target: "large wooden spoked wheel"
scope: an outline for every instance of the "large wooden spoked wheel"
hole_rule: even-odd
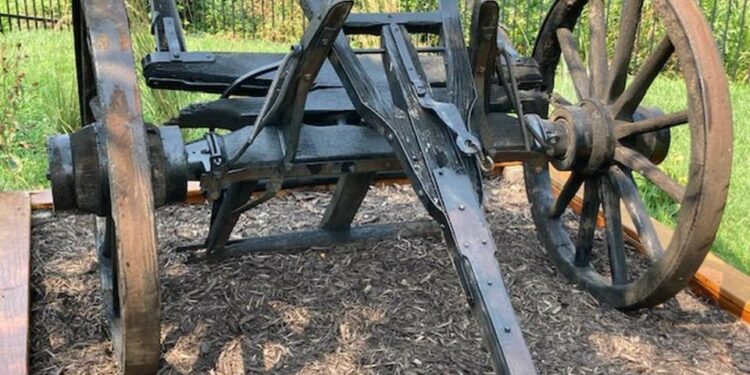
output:
[[[543,25],[533,55],[539,63],[554,108],[551,118],[558,112],[579,113],[566,120],[585,123],[576,151],[581,159],[563,166],[571,175],[556,198],[554,194],[546,161],[526,164],[525,176],[534,219],[542,243],[562,273],[582,286],[604,303],[626,310],[648,307],[664,302],[685,287],[707,254],[718,230],[729,187],[732,144],[732,120],[727,80],[713,35],[696,2],[679,0],[623,1],[620,15],[605,15],[605,0],[564,0],[554,4]],[[659,76],[666,73],[667,65],[684,83],[684,102],[669,112],[645,107],[643,101]],[[650,219],[642,194],[647,190],[672,200],[675,208],[673,238],[662,242]],[[662,42],[639,64],[632,63],[637,35],[647,5],[664,32]],[[675,178],[662,168],[664,160],[670,157],[670,134],[674,148],[674,134],[680,134],[691,155],[680,162],[686,175]],[[639,235],[643,251],[639,253],[624,244],[623,220],[628,214]],[[567,99],[555,94],[555,81],[564,78],[572,82],[576,94]],[[583,197],[580,219],[565,213],[565,209],[581,189]],[[591,41],[578,44],[574,28],[583,26],[580,31]],[[603,230],[596,228],[599,214],[605,219]]]
[[[95,121],[104,125],[105,131],[99,139],[99,146],[109,163],[104,167],[109,178],[101,182],[107,185],[110,195],[101,200],[111,202],[103,217],[97,217],[96,239],[102,284],[105,313],[110,326],[112,341],[122,374],[148,374],[157,372],[160,353],[160,300],[153,197],[145,129],[142,117],[126,9],[123,1],[97,0],[74,1],[76,54],[79,92],[83,126],[88,125]]]

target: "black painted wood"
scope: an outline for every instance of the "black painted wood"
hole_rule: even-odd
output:
[[[327,208],[321,223],[321,228],[328,230],[344,230],[350,227],[353,220],[366,195],[375,176],[375,173],[349,173],[341,176],[339,180],[333,196]]]

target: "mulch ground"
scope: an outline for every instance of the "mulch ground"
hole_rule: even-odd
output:
[[[216,374],[267,373],[290,374],[477,374],[491,372],[488,354],[483,348],[478,327],[469,312],[443,242],[436,239],[413,239],[315,249],[296,255],[251,256],[218,263],[185,264],[185,255],[176,253],[175,247],[198,242],[206,235],[209,210],[204,206],[162,208],[158,214],[163,309],[161,374],[211,373]],[[750,329],[710,303],[686,291],[656,309],[626,314],[598,304],[591,296],[571,284],[555,270],[536,239],[523,186],[516,175],[487,183],[486,208],[499,250],[498,258],[537,368],[542,374],[682,374],[719,374],[750,373]],[[35,212],[33,229],[32,332],[31,370],[37,374],[105,374],[117,372],[102,311],[91,217]],[[235,234],[240,238],[315,227],[331,194],[319,190],[289,194],[261,207],[244,218]],[[360,224],[427,217],[408,186],[377,187],[370,193],[357,219]]]

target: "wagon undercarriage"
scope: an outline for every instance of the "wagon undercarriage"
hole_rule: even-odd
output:
[[[184,200],[188,181],[198,181],[213,207],[208,237],[203,244],[184,246],[197,259],[232,257],[251,253],[286,251],[351,242],[442,233],[498,373],[527,374],[535,371],[495,258],[496,246],[482,208],[482,178],[500,161],[523,161],[526,168],[526,182],[540,239],[561,270],[601,300],[623,310],[656,305],[680,291],[703,259],[718,226],[729,177],[731,125],[725,81],[708,30],[696,7],[656,1],[655,6],[664,18],[667,37],[626,86],[633,42],[643,2],[625,1],[614,57],[608,59],[602,1],[557,1],[541,29],[533,58],[519,56],[499,28],[499,5],[493,0],[475,0],[467,46],[457,3],[441,0],[439,10],[421,13],[351,14],[352,0],[301,0],[302,8],[310,21],[301,41],[286,54],[241,54],[187,52],[174,2],[152,0],[153,26],[157,49],[143,59],[145,79],[151,88],[220,94],[216,101],[190,105],[162,127],[143,124],[126,13],[122,2],[84,0],[75,3],[77,66],[84,127],[72,135],[49,138],[50,174],[56,208],[96,213],[100,265],[113,338],[125,373],[155,372],[159,356],[159,293],[153,208]],[[283,188],[338,183],[318,230],[242,240],[229,240],[240,215],[273,198]],[[406,176],[434,221],[352,226],[354,217],[373,180]],[[677,234],[671,244],[659,243],[632,174],[639,173],[681,206]],[[649,87],[673,56],[677,56],[689,93],[687,110],[669,113],[640,105]],[[688,185],[680,184],[659,169],[670,148],[670,128],[690,126],[693,155]],[[620,201],[637,228],[646,252],[647,270],[637,275],[628,269],[622,231]],[[589,265],[599,210],[603,208],[610,271],[604,275]],[[585,8],[592,27],[588,73],[571,35]],[[561,56],[574,82],[577,100],[566,100],[552,93]],[[576,237],[563,224],[564,209],[583,186],[584,205]],[[572,174],[558,199],[552,196],[547,164]],[[347,36],[362,34],[379,37],[379,48],[354,49]],[[203,139],[185,143],[181,128],[208,129]],[[439,43],[417,47],[418,36],[427,34]]]

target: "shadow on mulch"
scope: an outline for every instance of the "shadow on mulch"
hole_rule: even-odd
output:
[[[470,316],[443,242],[435,239],[398,240],[311,250],[297,255],[252,256],[218,263],[185,264],[185,255],[174,253],[176,247],[201,241],[206,232],[209,210],[204,206],[163,208],[158,213],[162,291],[162,374],[214,373],[219,374],[264,373],[295,374],[420,374],[453,373],[474,374],[490,372],[488,353],[483,349],[478,327]],[[750,328],[705,301],[685,291],[659,308],[627,315],[598,304],[591,296],[568,283],[551,265],[535,237],[522,184],[515,178],[488,182],[486,210],[498,245],[500,263],[539,373],[613,373],[724,374],[750,372]],[[33,232],[32,373],[103,374],[116,372],[101,303],[92,231],[93,218],[36,212]],[[331,193],[314,191],[287,195],[246,215],[235,235],[239,237],[276,233],[314,227],[321,216]],[[373,189],[358,216],[359,223],[409,220],[427,216],[408,187],[391,186]]]

